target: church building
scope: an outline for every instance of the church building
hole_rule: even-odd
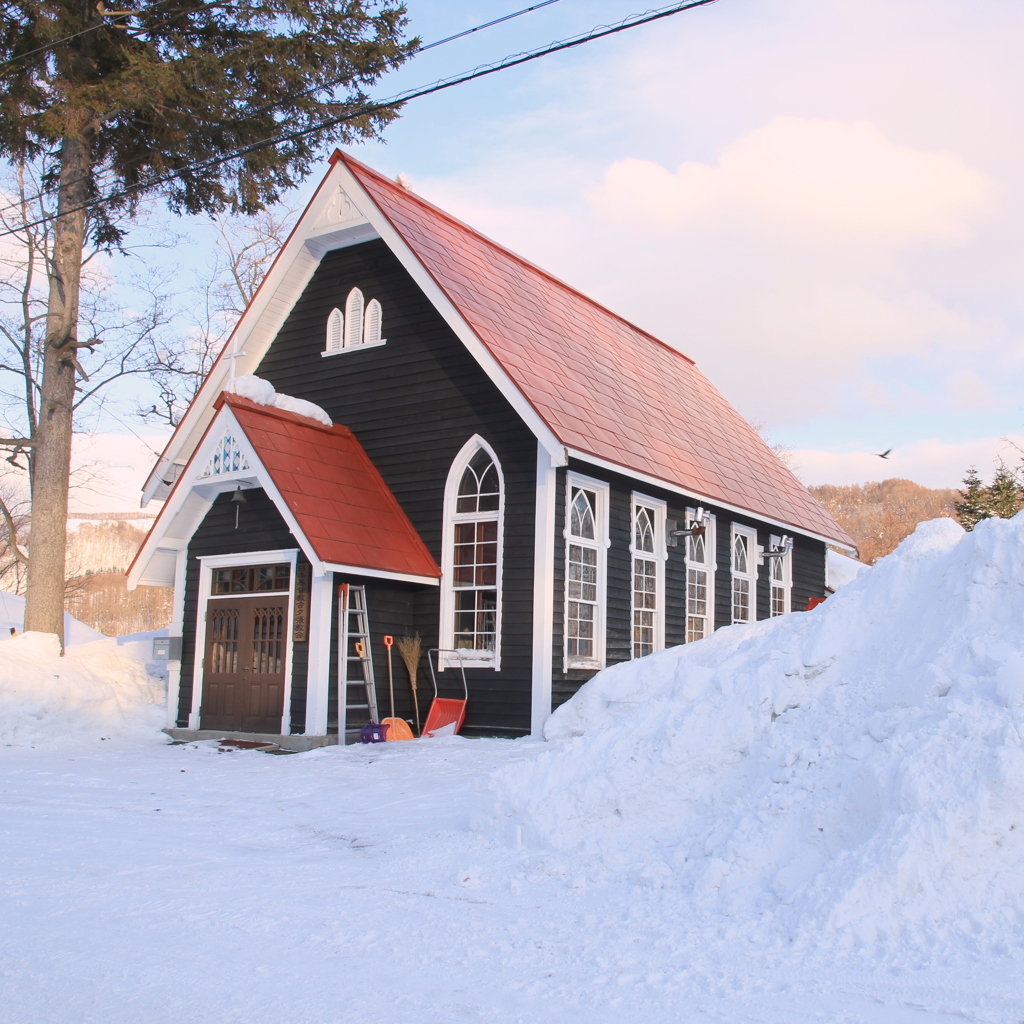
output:
[[[365,623],[378,696],[388,690],[388,638],[422,637],[421,704],[430,700],[429,649],[443,691],[460,697],[464,670],[468,693],[464,735],[517,736],[540,732],[547,715],[601,668],[705,637],[718,628],[798,611],[825,593],[827,545],[853,551],[853,542],[687,357],[362,163],[339,152],[144,486],[143,502],[163,500],[158,518],[129,571],[129,584],[175,587],[167,728],[179,737],[262,736],[298,748],[356,738],[369,713],[351,710],[358,620]],[[409,682],[396,647],[393,664],[397,716],[413,719]]]

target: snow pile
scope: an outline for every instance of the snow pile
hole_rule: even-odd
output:
[[[53,634],[30,632],[0,641],[0,746],[65,747],[122,737],[139,739],[157,734],[163,723],[164,687],[162,681],[148,674],[144,664],[121,649],[116,639],[106,638],[86,643],[69,643],[64,657],[60,656],[59,642]]]
[[[552,864],[575,879],[625,877],[650,885],[683,887],[695,914],[717,915],[720,934],[772,942],[816,942],[828,935],[853,945],[891,939],[940,944],[955,936],[993,951],[1022,938],[1024,906],[1024,513],[1011,521],[987,520],[969,535],[949,519],[924,523],[899,548],[813,611],[720,631],[703,641],[603,671],[551,717],[546,732],[554,747],[539,758],[494,775],[504,835],[547,849]]]
[[[9,636],[12,628],[19,633],[23,631],[25,597],[0,590],[0,640]],[[105,638],[103,633],[72,617],[69,613],[65,612],[64,621],[65,639],[68,644],[80,644]]]
[[[328,427],[332,426],[332,420],[320,406],[305,400],[278,393],[270,382],[253,375],[242,375],[226,383],[223,390],[248,399],[258,404],[272,407],[312,419]]]

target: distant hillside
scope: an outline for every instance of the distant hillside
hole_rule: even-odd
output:
[[[93,522],[70,521],[66,565],[65,608],[77,619],[109,636],[115,636],[167,627],[171,618],[172,588],[156,587],[141,587],[129,594],[124,574],[145,537],[150,522],[141,520],[139,525],[118,519]],[[25,586],[24,574],[13,560],[7,557],[7,572],[0,573],[0,589],[23,594]],[[22,536],[22,543],[32,543],[27,529]]]
[[[931,489],[904,479],[895,478],[886,481],[847,486],[823,485],[810,487],[809,491],[858,544],[861,561],[871,564],[890,552],[923,521],[943,517],[955,518],[954,503],[959,499],[959,491],[952,489]]]

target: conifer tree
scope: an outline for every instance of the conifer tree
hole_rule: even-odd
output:
[[[957,502],[954,507],[960,523],[966,531],[971,531],[981,520],[992,517],[993,513],[989,508],[987,490],[977,472],[977,468],[971,465],[962,481],[964,485],[960,492],[961,501]]]
[[[1019,512],[1024,504],[1024,490],[1016,474],[1001,460],[992,482],[986,490],[987,506],[993,516],[1006,519],[1011,518]]]
[[[326,143],[376,137],[396,114],[395,108],[365,111],[365,88],[412,53],[418,40],[403,41],[405,6],[369,0],[223,0],[127,0],[108,11],[101,0],[10,0],[0,15],[0,156],[11,162],[42,160],[57,205],[38,427],[30,439],[6,439],[6,447],[30,451],[31,537],[25,628],[63,635],[63,591],[73,398],[93,339],[79,337],[79,294],[85,241],[119,247],[133,211],[144,196],[160,196],[175,213],[257,212],[308,173]],[[340,126],[317,127],[351,114]]]

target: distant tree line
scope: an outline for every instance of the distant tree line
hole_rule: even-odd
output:
[[[905,479],[894,478],[888,480],[857,485],[824,485],[809,487],[810,491],[857,544],[861,561],[872,564],[889,553],[923,521],[936,518],[953,516],[958,492],[952,489],[931,489]]]

